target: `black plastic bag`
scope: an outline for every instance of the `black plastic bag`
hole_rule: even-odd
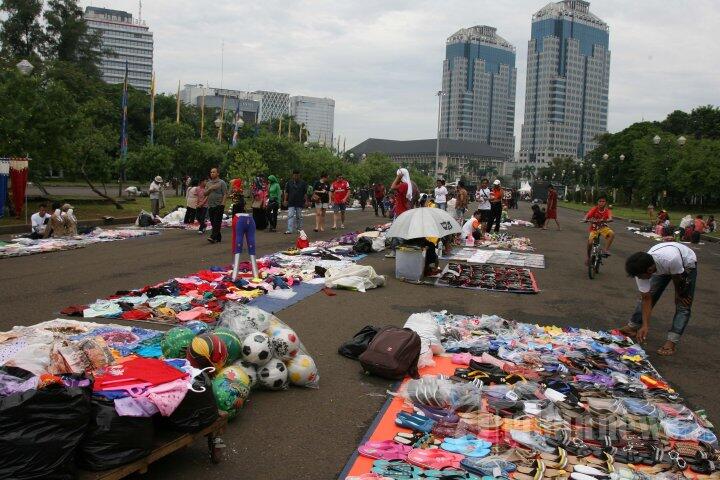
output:
[[[89,391],[81,388],[68,388],[55,383],[39,390],[30,390],[0,398],[0,478],[20,480],[33,479],[69,479],[73,477],[68,469],[87,425],[90,413]],[[32,374],[22,369],[11,367],[1,367],[0,372],[24,379],[30,378]]]
[[[365,351],[379,329],[379,328],[371,325],[367,325],[355,334],[351,340],[342,344],[338,349],[338,353],[349,358],[357,360],[360,355]]]
[[[208,426],[212,425],[219,417],[218,408],[212,390],[212,379],[204,372],[193,380],[193,390],[205,390],[202,392],[196,392],[192,390],[188,390],[183,400],[169,417],[161,417],[160,424],[164,427],[177,431],[190,433],[199,431]]]
[[[152,451],[154,434],[154,425],[151,417],[140,417],[120,416],[115,409],[114,402],[110,400],[92,398],[91,405],[90,423],[76,454],[76,464],[83,469],[96,471],[109,469],[135,461],[146,456]]]
[[[353,245],[353,249],[356,253],[361,254],[367,254],[372,253],[372,239],[365,237],[359,237],[355,244]]]

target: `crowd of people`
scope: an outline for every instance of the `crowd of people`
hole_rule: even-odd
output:
[[[78,222],[72,205],[55,202],[51,206],[50,212],[46,203],[41,203],[38,208],[38,211],[31,216],[31,232],[26,238],[35,239],[66,237],[74,236],[78,234]]]

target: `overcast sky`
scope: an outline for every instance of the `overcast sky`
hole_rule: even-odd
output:
[[[399,139],[434,138],[437,119],[437,91],[440,87],[446,38],[458,29],[481,24],[491,25],[517,48],[516,149],[523,120],[527,47],[532,15],[547,3],[541,0],[266,0],[258,2],[231,0],[144,0],[143,15],[155,37],[155,67],[159,90],[174,93],[178,82],[220,84],[221,42],[225,40],[224,88],[283,91],[292,94],[335,98],[335,134],[347,138],[347,149],[369,137]],[[598,0],[591,2],[591,11],[609,24],[611,59],[609,131],[617,131],[640,119],[658,120],[674,109],[688,110],[698,105],[720,104],[720,6],[716,0]],[[137,0],[85,0],[81,4],[126,10],[138,16]]]

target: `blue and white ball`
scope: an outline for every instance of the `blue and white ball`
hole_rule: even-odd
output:
[[[272,350],[269,337],[265,333],[256,332],[250,334],[243,340],[242,347],[242,359],[256,367],[264,365],[272,358]]]
[[[259,379],[260,385],[270,390],[283,390],[288,388],[288,370],[285,364],[280,359],[274,358],[264,366],[258,369]]]

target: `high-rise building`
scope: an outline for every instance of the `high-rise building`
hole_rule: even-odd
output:
[[[122,83],[124,80],[126,61],[128,66],[128,83],[135,87],[146,91],[150,91],[153,68],[153,35],[148,26],[142,20],[134,20],[131,13],[123,11],[87,6],[84,16],[90,31],[98,31],[101,36],[101,62],[99,66],[101,71],[103,80],[109,83]],[[105,51],[111,52],[106,55]]]
[[[294,116],[295,123],[304,124],[308,132],[309,141],[331,144],[333,140],[334,124],[334,114],[335,100],[328,98],[322,98],[303,96],[294,96],[290,98],[290,115]]]
[[[442,138],[483,142],[503,152],[508,158],[512,157],[514,149],[514,128],[516,84],[515,47],[498,35],[495,28],[489,26],[481,25],[459,30],[446,40],[446,57],[443,63],[440,134]]]
[[[581,0],[564,0],[554,3],[550,3],[533,15],[531,37],[528,48],[525,112],[519,156],[520,163],[545,164],[557,157],[582,158],[597,145],[596,137],[607,130],[609,72],[610,68],[609,26],[589,11],[589,2]]]
[[[285,93],[270,91],[266,91],[259,90],[251,93],[259,95],[261,99],[260,115],[260,122],[282,117],[289,114],[289,94]]]

